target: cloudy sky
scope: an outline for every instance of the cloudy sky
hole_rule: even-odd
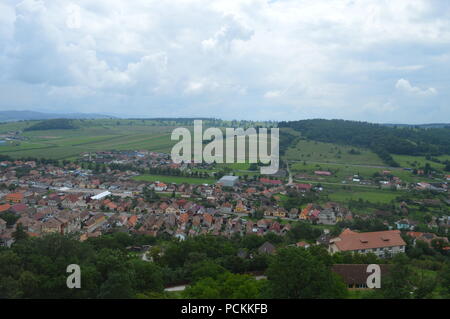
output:
[[[217,117],[227,119],[289,120],[311,118],[338,118],[388,123],[415,123],[450,122],[450,1],[446,0],[231,0],[27,0],[0,0],[0,110],[32,110],[56,112],[90,112],[134,116],[158,117],[162,116]]]

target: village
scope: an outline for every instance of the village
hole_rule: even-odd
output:
[[[194,164],[173,164],[168,154],[145,151],[112,151],[82,154],[79,161],[60,164],[20,160],[0,162],[1,175],[0,184],[0,244],[9,247],[13,244],[15,231],[20,228],[33,238],[52,233],[76,236],[80,241],[114,232],[136,233],[152,236],[166,236],[184,240],[189,237],[208,234],[230,238],[237,235],[254,234],[261,236],[271,233],[284,236],[296,222],[305,222],[320,228],[322,234],[315,243],[301,242],[297,244],[304,247],[314,244],[325,244],[331,253],[338,251],[372,252],[379,256],[389,253],[405,252],[405,244],[400,235],[401,230],[415,240],[421,240],[431,244],[432,240],[442,239],[445,251],[449,249],[448,239],[431,232],[414,232],[416,223],[406,217],[390,222],[383,220],[382,214],[373,216],[382,220],[387,229],[381,232],[357,232],[346,229],[338,236],[332,236],[333,226],[342,222],[351,222],[362,217],[355,214],[345,205],[330,201],[322,203],[310,202],[297,207],[287,208],[275,199],[285,196],[306,200],[313,194],[319,193],[324,189],[309,183],[296,183],[272,177],[245,178],[220,174],[214,184],[165,183],[160,181],[145,182],[134,178],[149,169],[161,174],[178,175],[192,171]],[[429,221],[430,229],[445,229],[446,235],[450,226],[450,215],[444,214]],[[420,183],[414,186],[418,189],[427,186]],[[403,202],[399,209],[407,209],[407,204]],[[447,191],[445,182],[438,187]],[[196,166],[205,168],[203,163]],[[347,240],[340,240],[343,235]]]

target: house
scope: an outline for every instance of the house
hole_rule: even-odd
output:
[[[0,233],[5,230],[6,230],[6,226],[7,224],[5,220],[4,222],[4,220],[0,218]]]
[[[227,203],[222,204],[221,208],[220,206],[220,211],[223,213],[227,214],[228,213],[232,213],[232,211],[233,207],[231,203],[225,202]]]
[[[107,210],[112,211],[116,211],[118,207],[117,204],[114,203],[108,200],[107,200],[103,203],[106,209]]]
[[[14,229],[8,229],[0,233],[0,246],[7,247],[12,247],[10,246],[14,243],[14,239],[13,235]]]
[[[261,229],[266,230],[269,226],[271,222],[269,219],[261,219],[257,221],[257,227]]]
[[[283,218],[286,217],[286,212],[283,208],[279,208],[273,211],[272,216],[277,217]]]
[[[275,246],[269,242],[266,242],[258,248],[258,252],[262,254],[274,254],[276,250]]]
[[[398,230],[414,230],[416,223],[412,222],[407,219],[403,219],[396,222],[395,223]]]
[[[76,232],[81,230],[81,215],[79,212],[75,211],[62,211],[57,214],[56,218],[62,222],[63,222],[63,233],[68,234]]]
[[[269,207],[265,209],[264,212],[264,216],[273,216],[274,210],[273,208]]]
[[[7,203],[6,204],[0,205],[0,213],[4,212],[10,209],[11,205]]]
[[[247,211],[247,207],[241,202],[243,201],[238,201],[235,207],[235,212],[238,213],[245,213]]]
[[[299,216],[299,219],[302,220],[307,220],[309,218],[309,214],[313,207],[313,205],[312,204],[308,204],[305,208],[303,208]]]
[[[332,174],[331,172],[327,171],[314,171],[315,176],[316,175],[323,176],[331,176]]]
[[[16,222],[16,224],[21,224],[26,231],[29,232],[37,234],[40,234],[42,230],[42,223],[39,221],[31,218],[27,216],[21,216]]]
[[[309,215],[309,219],[312,221],[316,221],[320,218],[319,217],[321,211],[317,209],[313,209],[315,210],[310,211]]]
[[[296,184],[296,187],[299,191],[304,192],[310,191],[312,189],[312,185],[310,184]]]
[[[320,224],[328,225],[332,225],[336,224],[336,217],[335,212],[331,209],[325,209],[321,211],[320,212],[317,217],[318,217],[318,219],[317,223]]]
[[[331,253],[342,252],[347,251],[357,253],[373,253],[379,257],[391,256],[398,253],[404,253],[406,244],[400,235],[400,230],[395,230],[359,233],[352,231],[349,229],[345,229],[339,236],[330,240],[329,251]]]
[[[158,192],[162,192],[166,190],[167,189],[167,185],[166,184],[161,182],[157,182],[154,187],[154,190]]]
[[[25,204],[19,203],[20,204],[16,204],[12,206],[11,206],[10,210],[15,213],[18,214],[22,213],[27,211],[29,207]]]
[[[203,222],[206,226],[211,227],[213,223],[214,218],[213,217],[211,214],[207,213],[203,215]]]
[[[10,193],[5,196],[5,200],[11,203],[20,203],[22,202],[24,198],[24,194],[22,193]]]
[[[288,214],[289,218],[294,219],[300,218],[299,217],[299,210],[296,208],[292,208],[289,212]]]
[[[326,247],[328,247],[330,245],[330,241],[332,238],[330,234],[328,233],[324,233],[316,240],[316,244],[318,245],[322,245]]]
[[[128,226],[128,227],[132,228],[136,226],[138,220],[138,216],[137,215],[133,215],[129,217],[127,222]]]
[[[71,195],[67,195],[61,203],[63,208],[73,209],[78,207],[83,208],[87,207],[87,205],[85,201],[83,200],[81,196],[74,194],[69,194]]]
[[[298,247],[305,248],[306,249],[310,247],[310,244],[307,243],[303,241],[299,241],[301,242],[298,242],[295,244],[297,248]]]
[[[106,221],[106,216],[103,214],[98,214],[93,216],[88,220],[87,220],[85,224],[85,228],[89,234],[93,232],[99,227],[103,225]]]
[[[57,233],[62,234],[63,232],[62,222],[55,218],[51,218],[46,221],[42,223],[42,233]]]
[[[431,245],[432,241],[435,239],[440,239],[447,243],[449,242],[447,238],[445,237],[439,237],[436,235],[432,233],[415,232],[411,231],[409,232],[407,232],[407,236],[411,237],[414,239],[413,244],[415,246],[417,241],[421,241],[425,242],[429,245]]]
[[[349,290],[354,290],[369,289],[367,286],[367,282],[368,276],[373,272],[367,272],[369,264],[336,264],[332,265],[331,269],[333,272],[341,277]],[[380,264],[380,270],[381,282],[386,275],[388,275],[390,265]]]

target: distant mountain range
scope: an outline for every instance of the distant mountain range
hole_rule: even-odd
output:
[[[428,124],[381,124],[385,126],[396,127],[410,127],[429,128],[441,128],[450,127],[450,123],[432,123]]]
[[[32,111],[0,111],[0,122],[8,122],[24,120],[37,120],[58,119],[62,118],[69,119],[96,119],[113,118],[117,118],[109,115],[90,113],[48,113]]]
[[[150,120],[169,121],[180,120],[184,121],[203,120],[214,120],[221,121],[220,119],[210,118],[171,118],[162,118],[140,117],[128,117],[120,115],[114,116],[106,114],[90,113],[52,113],[33,111],[14,111],[9,110],[5,111],[0,111],[0,122],[9,122],[27,120],[37,120],[60,119],[121,119],[138,120],[145,119]],[[383,123],[382,126],[395,127],[408,127],[431,128],[439,128],[450,127],[450,123],[441,123],[419,124],[399,124]]]

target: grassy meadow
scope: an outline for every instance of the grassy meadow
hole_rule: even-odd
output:
[[[170,136],[173,127],[169,126],[157,126],[153,121],[129,120],[79,120],[74,122],[80,127],[76,129],[60,130],[25,131],[21,134],[26,140],[20,141],[13,141],[0,146],[0,154],[8,155],[14,158],[26,157],[30,156],[40,158],[65,159],[70,159],[75,157],[84,152],[108,150],[149,150],[161,152],[169,152],[175,141],[171,141]],[[10,131],[21,130],[31,125],[32,121],[26,121],[12,123],[0,124],[0,135]]]

